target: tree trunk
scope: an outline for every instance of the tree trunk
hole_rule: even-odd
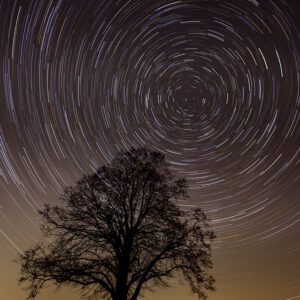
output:
[[[113,299],[114,300],[127,300],[127,296],[126,291],[120,291],[119,293],[118,291]]]
[[[124,270],[123,272],[120,272],[120,276],[121,275],[117,280],[116,288],[115,299],[113,300],[127,300],[127,274]]]
[[[117,280],[116,281],[116,299],[113,300],[127,300],[127,291],[128,293],[127,287],[127,283],[129,267],[129,251],[127,250],[123,256],[120,260]]]

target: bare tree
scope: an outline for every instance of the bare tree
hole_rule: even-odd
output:
[[[24,252],[18,260],[21,264],[21,275],[19,282],[29,282],[27,288],[30,292],[28,298],[34,298],[42,288],[53,282],[57,286],[69,285],[80,288],[82,295],[98,298],[117,300],[136,300],[142,291],[159,285],[165,287],[169,286],[168,279],[177,274],[181,280],[187,281],[193,293],[206,300],[206,290],[213,290],[214,279],[208,272],[212,266],[210,245],[215,233],[209,229],[206,217],[200,209],[189,211],[180,210],[176,201],[188,198],[185,179],[176,179],[171,173],[163,154],[143,148],[132,148],[126,152],[120,152],[108,166],[103,166],[94,174],[85,176],[73,187],[68,187],[61,198],[63,205],[54,207],[46,206],[40,213],[43,219],[42,232],[51,242],[40,244]]]

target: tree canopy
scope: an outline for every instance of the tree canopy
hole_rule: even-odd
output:
[[[101,167],[93,174],[84,176],[75,186],[67,187],[61,197],[61,205],[52,207],[47,205],[40,212],[43,221],[42,231],[47,240],[25,251],[18,260],[21,264],[21,275],[19,282],[28,282],[29,298],[34,298],[42,288],[52,283],[58,286],[69,285],[73,287],[79,287],[83,295],[98,298],[117,300],[136,300],[143,291],[158,286],[169,287],[168,279],[175,276],[188,283],[192,292],[198,295],[199,299],[206,299],[206,291],[214,289],[214,279],[209,272],[212,267],[211,252],[211,243],[214,238],[214,234],[207,224],[207,218],[201,209],[183,210],[177,205],[178,201],[188,198],[186,179],[175,179],[162,153],[143,148],[132,148],[127,151],[121,151],[110,164]]]

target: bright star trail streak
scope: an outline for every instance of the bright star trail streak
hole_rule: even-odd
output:
[[[209,216],[218,237],[214,247],[214,270],[218,291],[208,297],[212,300],[282,300],[299,298],[300,290],[300,4],[298,0],[206,0],[185,0],[180,1],[158,0],[107,1],[101,0],[0,0],[0,266],[0,300],[17,300],[25,298],[25,294],[16,282],[19,267],[11,262],[17,254],[36,243],[40,236],[37,210],[46,203],[57,204],[59,195],[65,186],[72,184],[83,175],[110,161],[119,149],[125,149],[131,146],[146,146],[164,153],[174,172],[179,176],[188,178],[191,196],[188,202],[179,203],[184,207],[201,206]],[[146,295],[146,300],[179,299],[191,300],[196,298],[185,289],[174,284],[173,288]],[[46,290],[36,299],[79,299],[78,293],[63,290],[53,296],[53,290]]]

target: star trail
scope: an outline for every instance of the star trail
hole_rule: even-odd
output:
[[[121,0],[57,0],[0,0],[0,263],[11,269],[9,279],[1,267],[0,274],[0,298],[14,300],[26,297],[20,291],[16,292],[17,267],[9,263],[19,252],[36,242],[39,236],[39,221],[37,212],[45,203],[56,204],[64,187],[72,184],[84,174],[93,172],[98,166],[108,163],[120,149],[144,146],[163,152],[176,176],[187,178],[191,197],[180,205],[184,208],[200,206],[207,213],[218,237],[214,247],[215,269],[218,291],[209,298],[213,300],[242,299],[284,300],[297,298],[300,294],[300,26],[300,5],[298,0],[208,0],[156,1]],[[145,299],[161,299],[152,294]],[[177,297],[170,291],[163,296]],[[179,298],[195,299],[188,294]]]

